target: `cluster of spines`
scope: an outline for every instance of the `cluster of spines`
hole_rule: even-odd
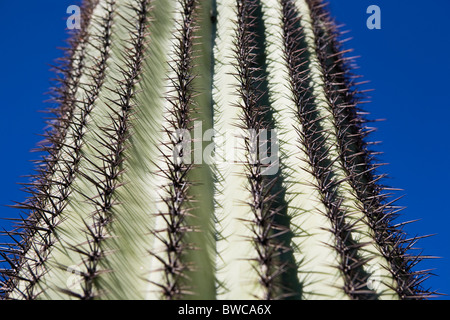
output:
[[[387,175],[377,174],[376,170],[383,164],[373,162],[376,152],[369,151],[366,137],[375,129],[366,127],[367,120],[363,116],[365,112],[358,107],[365,92],[354,89],[364,82],[355,83],[356,76],[352,75],[351,64],[354,58],[344,56],[348,50],[342,50],[338,39],[340,33],[329,12],[325,8],[326,4],[316,0],[308,0],[312,17],[318,57],[324,76],[326,93],[332,108],[334,120],[336,126],[340,157],[349,180],[362,204],[362,210],[368,219],[368,224],[374,232],[375,240],[383,255],[389,264],[390,271],[396,283],[392,289],[396,291],[401,299],[412,299],[428,297],[431,293],[421,288],[421,283],[429,276],[428,271],[413,271],[412,269],[424,256],[411,255],[408,252],[420,237],[406,239],[401,227],[406,223],[393,224],[397,212],[403,208],[393,205],[397,199],[389,200],[389,194],[382,194],[383,191],[392,189],[381,185],[379,181]]]
[[[110,55],[112,36],[113,19],[115,10],[115,0],[109,0],[101,4],[101,8],[106,14],[100,17],[93,15],[91,19],[98,27],[99,34],[92,33],[88,36],[92,43],[97,42],[99,45],[93,45],[94,49],[99,53],[97,57],[85,51],[86,56],[90,55],[89,57],[93,62],[92,66],[86,66],[84,71],[88,74],[88,78],[92,81],[89,85],[82,83],[83,95],[74,101],[74,108],[68,121],[69,125],[68,128],[71,135],[71,144],[66,143],[64,146],[68,149],[66,153],[74,160],[67,163],[63,156],[60,154],[60,162],[65,164],[68,169],[67,175],[63,175],[64,179],[68,183],[64,186],[67,191],[67,197],[72,189],[72,184],[77,174],[87,177],[90,176],[79,169],[80,161],[88,161],[88,159],[82,155],[81,149],[83,145],[87,143],[84,138],[87,129],[86,127],[90,119],[90,115],[97,102],[105,80],[108,59]],[[92,292],[91,285],[83,288],[84,292],[82,298],[87,299],[91,298]],[[92,235],[96,232],[86,224],[87,229]],[[81,253],[82,249],[74,248],[74,250]],[[96,258],[100,255],[96,253],[91,256]],[[83,274],[83,279],[87,279],[87,275]],[[67,269],[65,265],[60,267]]]
[[[195,108],[195,91],[193,84],[195,77],[192,71],[194,67],[193,62],[193,51],[195,28],[195,17],[199,5],[197,0],[179,0],[181,21],[177,27],[177,35],[175,41],[175,56],[170,65],[173,75],[169,80],[171,84],[172,90],[166,98],[169,104],[168,114],[165,118],[169,126],[164,129],[169,140],[161,144],[170,152],[160,149],[166,169],[160,167],[160,174],[170,182],[164,187],[166,194],[162,200],[167,208],[167,212],[161,212],[157,214],[164,220],[165,227],[160,230],[156,230],[152,232],[161,242],[164,248],[159,251],[149,252],[161,262],[163,270],[153,270],[164,274],[162,281],[154,284],[161,289],[162,296],[169,300],[179,299],[193,293],[192,288],[189,284],[187,273],[194,270],[192,264],[186,261],[185,254],[188,250],[196,250],[188,240],[187,233],[195,231],[195,227],[190,225],[188,220],[191,203],[188,190],[192,183],[189,178],[189,173],[194,165],[183,160],[189,156],[191,141],[185,141],[186,137],[182,131],[192,129],[192,113]]]
[[[300,16],[293,1],[282,1],[283,15],[283,27],[286,59],[290,77],[291,88],[295,104],[298,108],[298,119],[302,126],[298,131],[300,142],[300,147],[307,156],[312,172],[310,172],[316,179],[316,187],[320,193],[322,202],[326,209],[324,213],[331,222],[331,231],[335,236],[335,243],[330,245],[338,252],[340,259],[339,269],[344,278],[344,291],[353,299],[367,299],[374,296],[374,292],[368,290],[367,285],[368,274],[363,271],[362,266],[368,261],[360,256],[358,250],[366,244],[358,243],[352,239],[355,228],[354,224],[348,221],[348,212],[342,205],[342,200],[336,186],[342,181],[337,181],[333,173],[333,167],[335,160],[329,157],[330,146],[325,143],[329,134],[327,129],[320,125],[322,120],[314,106],[315,102],[311,87],[311,76],[308,67],[310,55],[306,46],[305,35],[301,22]]]
[[[102,268],[100,260],[109,254],[102,245],[103,241],[108,238],[108,226],[114,222],[113,207],[116,203],[114,195],[116,190],[123,185],[120,178],[123,171],[124,154],[130,134],[131,118],[133,114],[137,85],[140,80],[146,45],[147,27],[149,22],[148,13],[151,7],[150,0],[136,0],[134,4],[130,6],[131,14],[128,20],[130,26],[125,26],[130,34],[129,48],[123,55],[124,66],[118,65],[122,76],[122,80],[117,80],[115,89],[110,89],[118,98],[109,100],[107,104],[110,111],[110,125],[100,128],[96,140],[104,152],[97,150],[98,154],[97,158],[101,160],[102,166],[88,160],[92,166],[89,173],[79,173],[94,185],[97,192],[96,196],[92,197],[85,195],[86,199],[93,204],[96,209],[91,215],[92,223],[84,221],[86,229],[86,242],[71,248],[83,256],[83,271],[78,272],[81,277],[81,293],[72,290],[62,289],[66,294],[82,300],[91,300],[102,294],[101,288],[96,285],[96,280],[101,274],[109,271]]]
[[[145,32],[150,4],[148,0],[137,1],[137,6],[132,8],[133,14],[128,31],[133,34],[131,42],[132,48],[125,53],[126,67],[121,70],[125,79],[123,83],[118,81],[116,93],[121,99],[109,102],[121,108],[119,112],[113,110],[112,125],[101,129],[106,138],[101,137],[101,133],[97,135],[97,142],[110,152],[104,154],[99,151],[99,157],[103,159],[104,166],[100,167],[83,157],[93,165],[96,173],[100,173],[104,178],[97,182],[90,173],[77,172],[78,164],[82,157],[80,153],[87,122],[104,82],[111,43],[111,35],[115,0],[108,0],[102,8],[107,14],[102,17],[93,16],[93,12],[99,1],[87,1],[83,7],[82,28],[70,41],[72,48],[68,50],[71,54],[63,66],[57,67],[58,72],[63,72],[62,85],[52,90],[57,93],[54,100],[60,104],[59,108],[53,111],[58,117],[49,123],[54,125],[41,149],[51,155],[43,160],[46,169],[40,170],[43,174],[50,175],[50,181],[38,176],[33,183],[39,191],[32,190],[34,195],[28,202],[15,206],[32,212],[18,227],[22,233],[7,232],[10,237],[19,235],[25,242],[33,238],[33,250],[31,259],[29,248],[23,249],[20,258],[26,260],[24,266],[18,266],[19,257],[14,259],[6,257],[12,268],[6,273],[7,279],[3,285],[3,296],[8,298],[10,293],[15,291],[25,299],[34,299],[40,294],[33,289],[41,276],[45,274],[43,267],[49,249],[54,241],[54,229],[57,225],[59,216],[65,206],[75,174],[80,174],[94,184],[98,193],[98,197],[84,196],[99,209],[92,214],[93,224],[84,221],[86,228],[88,250],[80,249],[82,245],[71,248],[85,257],[83,262],[87,272],[81,272],[83,293],[60,289],[67,294],[80,299],[91,299],[95,297],[93,283],[98,274],[97,265],[103,254],[100,244],[105,237],[105,227],[112,220],[108,214],[113,203],[113,192],[119,186],[118,181],[121,172],[122,156],[125,149],[125,142],[128,138],[128,119],[131,115],[132,103],[144,56],[145,44]],[[91,19],[95,19],[100,32],[98,39],[90,39],[99,43],[95,48],[100,53],[98,57],[91,56],[94,62],[90,68],[83,64],[87,53],[85,51],[86,41],[94,36],[86,31]],[[76,96],[77,91],[83,86],[80,82],[81,72],[86,72],[93,82],[85,89],[85,95],[80,101]],[[62,181],[54,181],[56,170],[51,169],[57,165],[66,165],[65,170],[59,169]],[[43,186],[42,180],[61,187],[57,194],[51,193],[50,187]],[[27,283],[25,292],[17,287],[14,277]],[[39,202],[41,206],[33,205],[39,196],[51,203],[51,208],[47,202]],[[65,139],[69,132],[73,135],[72,144],[68,145]],[[23,273],[25,267],[28,278],[24,278],[22,274],[12,273],[11,270],[19,270]],[[69,148],[65,151],[71,159],[64,159],[61,154],[63,148]],[[22,248],[26,245],[13,238]],[[77,107],[80,114],[74,114]],[[42,269],[36,269],[33,262]],[[39,215],[39,222],[34,216]],[[46,227],[41,226],[43,220]],[[66,269],[66,265],[58,267]]]
[[[32,182],[25,185],[25,189],[31,196],[27,201],[15,205],[15,207],[26,211],[28,216],[20,221],[13,232],[6,232],[14,242],[7,246],[15,248],[13,257],[7,250],[0,253],[10,265],[11,269],[3,276],[2,295],[7,298],[13,293],[25,299],[33,299],[40,293],[34,288],[43,274],[43,266],[46,260],[47,252],[52,246],[55,240],[53,234],[58,218],[65,207],[70,187],[79,159],[77,153],[68,153],[71,159],[63,161],[65,165],[62,169],[61,158],[62,149],[66,148],[65,139],[72,125],[73,115],[77,101],[76,94],[80,86],[81,76],[85,67],[85,52],[89,37],[88,28],[92,17],[92,13],[99,1],[84,1],[82,12],[80,29],[68,40],[69,47],[64,49],[65,57],[57,60],[58,65],[53,67],[56,73],[55,85],[51,92],[53,96],[52,100],[58,104],[57,108],[48,110],[56,117],[47,121],[49,128],[44,135],[45,140],[41,142],[38,151],[45,153],[42,159],[36,162],[38,166],[36,175],[31,177]],[[19,287],[17,279],[26,283],[25,288]],[[54,179],[58,172],[61,176],[59,180]],[[79,151],[79,146],[71,147]]]
[[[270,157],[271,150],[269,144],[270,139],[269,135],[273,120],[267,98],[267,77],[264,67],[265,61],[264,26],[261,17],[261,4],[259,0],[242,0],[237,2],[237,35],[235,52],[237,72],[235,76],[239,82],[238,92],[241,98],[241,105],[237,106],[242,109],[240,129],[249,130],[250,135],[245,137],[246,165],[246,172],[251,198],[248,204],[253,214],[254,218],[246,222],[250,224],[253,235],[252,240],[257,256],[251,259],[256,262],[255,270],[258,275],[260,284],[263,288],[262,296],[256,298],[269,300],[286,298],[291,293],[286,293],[280,277],[289,267],[286,262],[282,262],[281,255],[289,250],[279,238],[283,234],[289,230],[278,222],[283,207],[278,201],[282,190],[277,190],[279,175],[266,175],[269,165],[264,157]]]

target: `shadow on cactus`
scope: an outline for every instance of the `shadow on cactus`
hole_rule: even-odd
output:
[[[26,213],[14,230],[6,232],[12,243],[2,245],[0,254],[9,268],[1,271],[1,296],[6,299],[421,299],[432,294],[420,286],[429,273],[414,268],[423,257],[409,253],[417,238],[407,239],[401,225],[393,222],[400,208],[391,201],[390,189],[380,184],[385,175],[377,173],[376,153],[371,151],[366,137],[371,131],[359,106],[364,97],[338,39],[340,33],[323,4],[317,0],[170,0],[87,0],[83,2],[81,28],[71,37],[69,47],[56,70],[59,81],[53,90],[55,108],[40,149],[45,152],[32,181],[26,188],[30,195],[26,202],[15,205]]]

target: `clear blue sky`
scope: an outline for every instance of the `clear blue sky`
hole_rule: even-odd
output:
[[[450,39],[448,22],[450,11],[450,1],[444,0],[415,1],[371,0],[330,0],[330,7],[333,15],[350,30],[349,36],[354,38],[344,47],[355,49],[354,54],[360,56],[358,73],[372,82],[366,87],[376,89],[371,94],[372,102],[364,107],[372,114],[370,118],[386,118],[385,122],[377,123],[378,130],[370,139],[384,141],[377,149],[385,152],[380,159],[388,164],[382,170],[391,176],[385,183],[403,189],[405,197],[398,202],[407,208],[398,221],[422,219],[404,228],[410,235],[438,234],[417,244],[426,254],[443,257],[438,260],[423,261],[420,268],[435,268],[435,276],[426,281],[424,286],[450,294],[450,211],[447,202],[450,198],[447,187],[450,180],[450,142],[449,138],[450,100]],[[30,161],[36,159],[36,155],[29,152],[39,140],[44,126],[42,111],[48,106],[44,102],[53,74],[47,65],[62,54],[56,47],[63,46],[66,38],[66,9],[69,5],[78,4],[76,0],[43,0],[39,1],[0,1],[0,30],[1,40],[0,61],[1,131],[0,138],[1,150],[0,165],[3,169],[0,174],[0,205],[4,205],[23,200],[24,196],[17,183],[27,181],[20,176],[32,173],[33,165]],[[373,3],[381,8],[381,30],[369,30],[366,26],[366,8]],[[13,217],[18,214],[17,210],[0,207],[0,217]],[[6,222],[0,222],[0,226],[7,226]]]

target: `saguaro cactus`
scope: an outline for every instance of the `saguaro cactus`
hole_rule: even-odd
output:
[[[27,214],[9,234],[13,243],[2,245],[1,255],[10,267],[2,271],[1,294],[6,299],[387,299],[422,298],[429,293],[420,286],[427,273],[411,270],[421,258],[408,252],[415,239],[407,239],[401,225],[392,223],[398,211],[383,185],[366,136],[370,131],[359,106],[362,96],[338,38],[339,32],[322,3],[317,0],[87,0],[83,2],[81,28],[74,35],[57,71],[59,83],[54,89],[55,105],[41,150],[46,152],[28,189],[32,197],[17,206]]]

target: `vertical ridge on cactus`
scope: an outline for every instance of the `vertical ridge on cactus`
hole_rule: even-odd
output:
[[[418,299],[427,297],[432,293],[421,287],[429,271],[416,271],[415,265],[425,257],[410,252],[419,237],[408,239],[401,225],[394,222],[400,209],[390,197],[390,189],[380,184],[385,175],[376,172],[379,167],[366,136],[371,132],[360,106],[364,95],[350,66],[351,60],[339,41],[340,33],[324,4],[318,0],[84,0],[81,27],[70,40],[66,55],[56,68],[58,86],[53,89],[54,113],[39,149],[47,154],[38,162],[37,172],[25,189],[31,195],[27,201],[14,205],[25,213],[13,231],[4,231],[11,241],[1,245],[0,255],[9,268],[0,270],[0,296],[5,299]]]

